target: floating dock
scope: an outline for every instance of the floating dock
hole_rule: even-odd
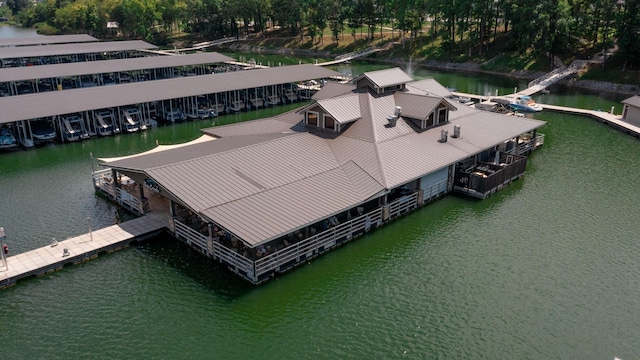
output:
[[[132,242],[146,239],[155,236],[169,227],[169,221],[166,213],[157,213],[144,216],[112,226],[93,231],[89,233],[55,243],[33,250],[8,257],[6,261],[6,268],[4,263],[0,263],[0,289],[12,286],[19,280],[35,276],[41,276],[62,269],[65,265],[81,263],[96,258],[99,254],[112,252],[127,247]]]
[[[569,107],[545,104],[536,102],[539,105],[545,110],[563,113],[583,116],[587,116],[600,122],[610,126],[637,138],[640,138],[640,127],[623,120],[621,115],[616,115],[609,112],[598,110],[592,110]],[[498,96],[493,96],[481,95],[457,92],[452,92],[454,95],[480,101],[484,101],[493,97],[504,98],[512,98],[519,95],[521,93]]]

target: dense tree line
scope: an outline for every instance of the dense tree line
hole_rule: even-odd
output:
[[[334,40],[350,34],[355,40],[356,34],[366,31],[366,38],[373,39],[376,29],[402,35],[403,40],[417,41],[421,36],[439,39],[443,50],[450,52],[486,52],[501,32],[509,39],[507,47],[521,52],[532,50],[549,55],[550,60],[557,54],[574,51],[579,47],[610,48],[616,44],[630,66],[640,59],[640,0],[74,0],[44,0],[32,7],[30,0],[7,0],[7,4],[25,26],[39,25],[42,30],[54,33],[86,32],[99,37],[109,35],[105,24],[110,21],[119,23],[119,31],[123,36],[143,38],[153,42],[157,35],[179,28],[184,31],[199,33],[208,38],[239,35],[248,32],[262,33],[270,24],[277,24],[290,35],[308,36],[318,41],[324,41],[323,33],[330,32]]]

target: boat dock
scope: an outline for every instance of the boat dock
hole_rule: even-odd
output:
[[[129,246],[131,242],[141,240],[155,236],[169,226],[167,214],[163,212],[159,212],[100,229],[72,238],[63,241],[55,242],[43,247],[8,257],[5,263],[0,261],[0,290],[13,285],[19,280],[35,276],[40,276],[57,271],[70,264],[78,264],[95,258],[104,253],[109,253]]]
[[[537,103],[539,105],[545,110],[563,113],[583,116],[587,116],[600,122],[613,127],[619,130],[637,138],[640,138],[640,127],[623,120],[621,115],[616,115],[610,112],[598,110],[592,110],[568,107],[547,104]],[[484,101],[490,99],[492,96],[472,94],[457,92],[452,92],[454,95],[480,101]],[[511,95],[495,96],[508,99],[517,96],[513,94],[509,94]]]

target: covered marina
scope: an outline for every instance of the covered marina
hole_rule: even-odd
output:
[[[219,69],[225,69],[224,62],[233,61],[233,58],[214,52],[168,56],[153,56],[96,61],[46,65],[27,67],[0,68],[0,93],[4,96],[8,96],[49,91],[91,87],[186,76],[211,74]]]
[[[99,40],[94,37],[87,34],[72,34],[68,35],[59,35],[37,36],[10,38],[0,38],[0,47],[36,46],[42,45],[59,44],[81,43],[90,42],[98,42]]]
[[[131,132],[143,130],[157,120],[169,123],[213,116],[219,113],[237,111],[264,106],[297,101],[308,96],[299,92],[297,83],[337,76],[337,72],[313,65],[307,64],[204,75],[76,89],[4,97],[0,98],[0,107],[4,110],[0,115],[0,123],[11,127],[22,146],[31,147],[42,141],[51,141],[55,138],[62,142],[84,140],[96,135],[108,135],[120,132]],[[41,134],[34,133],[34,126],[48,125],[55,131],[49,130],[47,138],[40,138]],[[257,97],[264,99],[261,105],[256,102]]]
[[[140,40],[134,40],[130,41],[94,42],[63,44],[56,44],[41,46],[0,47],[0,67],[10,67],[29,66],[50,64],[73,63],[85,61],[92,61],[138,57],[148,56],[148,53],[141,50],[157,49],[157,46]]]

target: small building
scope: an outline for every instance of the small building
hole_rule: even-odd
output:
[[[205,255],[228,266],[230,270],[254,284],[259,284],[370,231],[454,190],[480,198],[484,198],[522,175],[526,165],[526,154],[543,143],[543,136],[536,131],[546,123],[533,119],[512,117],[474,109],[446,98],[452,94],[433,79],[414,81],[399,68],[366,73],[353,80],[354,85],[328,83],[313,97],[316,101],[306,106],[274,117],[248,122],[204,129],[204,136],[190,143],[157,148],[141,154],[115,159],[101,159],[108,172],[94,173],[95,187],[115,199],[126,198],[128,206],[144,211],[146,199],[153,195],[168,199],[173,235]],[[142,185],[135,194],[124,195],[117,179],[120,174]]]
[[[640,126],[640,96],[635,95],[622,101],[622,104],[624,104],[622,115],[622,120],[637,126]]]

